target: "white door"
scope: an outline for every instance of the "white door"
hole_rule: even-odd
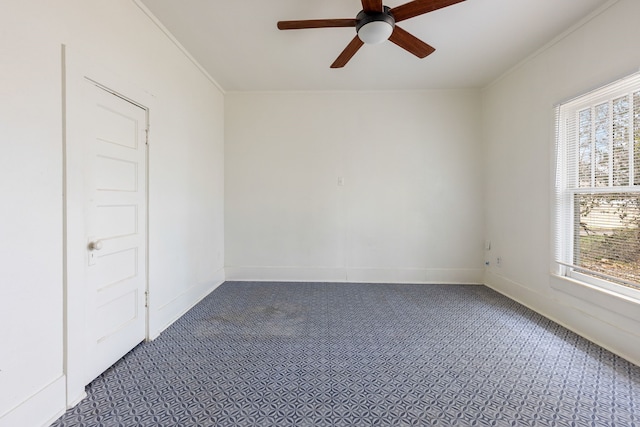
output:
[[[146,291],[146,245],[147,189],[146,176],[147,154],[147,111],[139,106],[98,86],[89,80],[85,80],[86,107],[85,146],[84,182],[86,250],[85,266],[86,306],[86,380],[91,381],[144,339],[146,335],[145,295]]]

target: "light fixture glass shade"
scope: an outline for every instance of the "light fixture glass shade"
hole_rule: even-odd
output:
[[[379,44],[387,40],[391,35],[393,31],[393,26],[387,22],[383,21],[372,21],[364,25],[359,29],[357,34],[362,41],[367,44]]]

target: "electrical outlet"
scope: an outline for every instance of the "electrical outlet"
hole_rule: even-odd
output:
[[[499,267],[503,266],[502,265],[502,261],[503,263],[502,257],[497,257],[496,260],[496,265]]]

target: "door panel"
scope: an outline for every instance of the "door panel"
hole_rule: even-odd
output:
[[[96,324],[97,328],[95,336],[99,342],[106,340],[119,332],[128,325],[135,322],[139,316],[137,303],[140,297],[135,289],[123,294],[118,289],[114,292],[105,291],[101,294],[99,300],[99,305],[96,312],[97,316],[97,320]],[[101,300],[105,301],[100,305]]]
[[[145,296],[146,284],[146,141],[147,115],[146,110],[96,85],[90,81],[86,81],[88,104],[85,174],[85,218],[87,249],[85,272],[87,295],[86,313],[87,325],[87,382],[91,381],[144,339],[146,330]]]
[[[132,161],[103,156],[97,156],[95,164],[96,184],[97,191],[107,191],[134,192],[138,190],[137,173],[138,164]]]
[[[97,136],[100,141],[113,144],[119,145],[133,149],[137,149],[140,141],[137,136],[137,130],[139,123],[135,117],[135,111],[117,111],[118,105],[113,109],[109,106],[102,104],[97,105],[96,113],[99,117]]]
[[[96,289],[99,291],[109,286],[116,285],[120,282],[128,279],[132,279],[136,277],[138,273],[138,253],[137,248],[132,248],[119,251],[106,254],[102,254],[98,256],[99,261],[95,265]]]
[[[139,228],[138,223],[139,216],[138,205],[134,204],[126,205],[99,205],[95,207],[95,212],[96,218],[94,235],[99,236],[100,240],[104,241],[108,239],[115,239],[119,237],[124,237],[137,234]]]

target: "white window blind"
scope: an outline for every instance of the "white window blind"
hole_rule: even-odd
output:
[[[640,75],[634,75],[558,106],[556,113],[556,219],[556,259],[560,273],[596,284],[605,282],[640,289]]]

